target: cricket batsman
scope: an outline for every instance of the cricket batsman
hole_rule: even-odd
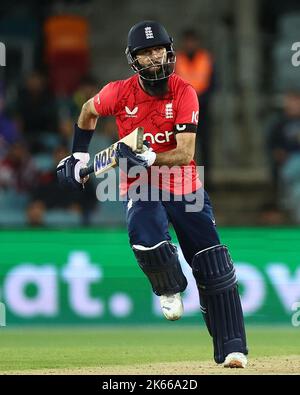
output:
[[[128,62],[135,74],[128,79],[111,82],[102,88],[99,93],[84,104],[74,131],[72,154],[59,163],[57,169],[58,180],[64,186],[71,189],[81,190],[88,177],[81,179],[79,175],[80,169],[87,167],[90,158],[88,148],[99,117],[115,116],[120,139],[129,134],[137,127],[143,127],[145,132],[144,136],[148,143],[144,152],[137,154],[128,146],[120,142],[115,152],[118,165],[125,160],[129,170],[134,166],[140,166],[149,172],[158,167],[171,168],[175,166],[182,170],[176,173],[166,181],[157,184],[160,190],[169,192],[170,199],[143,200],[128,198],[125,202],[126,219],[130,243],[138,264],[150,282],[153,292],[160,297],[160,302],[163,313],[168,320],[178,320],[183,314],[182,292],[186,289],[187,281],[182,271],[176,247],[172,243],[167,224],[172,223],[185,258],[192,269],[199,293],[200,309],[203,314],[208,330],[213,340],[215,362],[233,368],[245,368],[247,363],[247,349],[243,315],[234,266],[227,247],[221,243],[216,227],[210,200],[200,181],[194,160],[195,142],[199,110],[198,100],[195,90],[186,82],[174,73],[176,60],[172,39],[162,25],[155,21],[142,21],[133,26],[128,33],[127,47],[125,52]],[[191,212],[186,210],[186,194],[196,194],[201,191],[204,196],[204,202],[200,210]],[[120,190],[127,194],[135,180],[126,175],[121,181]],[[184,190],[180,187],[184,182]],[[182,199],[177,198],[181,194]]]

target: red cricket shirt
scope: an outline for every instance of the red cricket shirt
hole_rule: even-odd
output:
[[[176,133],[181,133],[191,125],[197,125],[198,121],[199,107],[197,95],[193,87],[174,73],[168,79],[169,92],[161,98],[149,95],[140,86],[137,74],[125,80],[120,80],[106,84],[94,98],[94,106],[100,116],[115,116],[120,139],[131,133],[136,127],[144,127],[144,138],[151,143],[151,148],[157,153],[165,152],[176,148]],[[188,166],[181,166],[169,171],[172,175],[168,176],[166,166],[160,169],[155,166],[150,168],[152,173],[156,171],[162,174],[156,186],[176,194],[191,193],[201,186],[194,159]],[[121,178],[121,194],[126,193],[127,189],[135,179]]]

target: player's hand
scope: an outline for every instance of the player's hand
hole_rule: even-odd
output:
[[[65,158],[60,161],[56,169],[58,181],[61,186],[67,189],[74,190],[82,190],[85,182],[88,180],[88,176],[82,179],[79,175],[80,169],[87,167],[90,157],[88,153],[75,153]]]
[[[127,168],[128,170],[134,166],[142,166],[146,168],[147,168],[153,164],[155,160],[156,156],[156,154],[152,151],[153,150],[148,148],[148,146],[144,145],[144,152],[141,154],[137,154],[128,146],[122,142],[120,142],[117,147],[115,157],[117,163],[119,166],[119,160],[122,159],[127,159]]]
[[[143,152],[140,154],[136,154],[138,158],[140,158],[146,161],[147,163],[147,167],[149,167],[153,165],[156,159],[156,154],[150,146],[150,143],[146,141],[145,141],[143,145]]]

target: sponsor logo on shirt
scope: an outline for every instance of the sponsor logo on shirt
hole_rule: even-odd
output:
[[[167,105],[166,103],[165,110],[165,118],[168,119],[172,119],[173,117],[173,112],[172,103],[168,103]]]
[[[138,111],[138,106],[137,106],[132,110],[131,110],[126,106],[125,105],[126,117],[137,117],[137,115],[136,115]]]
[[[192,123],[198,123],[198,121],[199,111],[193,111],[192,114]]]
[[[170,142],[170,137],[175,133],[172,131],[164,131],[166,132],[161,132],[154,134],[148,132],[144,133],[144,139],[148,140],[152,144],[162,144],[168,142]]]

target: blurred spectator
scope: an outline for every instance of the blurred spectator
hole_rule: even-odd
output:
[[[181,50],[177,51],[176,56],[176,73],[179,75],[193,86],[198,96],[200,108],[199,117],[198,130],[197,147],[199,164],[204,165],[205,167],[205,181],[208,187],[209,179],[209,175],[211,156],[211,141],[209,119],[209,108],[210,96],[213,89],[213,80],[214,68],[212,56],[206,49],[202,48],[199,38],[195,30],[190,29],[183,32]]]
[[[33,201],[27,208],[27,224],[31,226],[36,226],[40,227],[44,225],[45,206],[43,202],[41,201]]]
[[[75,105],[77,114],[79,115],[83,104],[88,100],[93,97],[98,93],[99,89],[99,84],[92,76],[88,75],[86,75],[86,76],[82,78],[78,87],[74,93],[73,96],[73,101]]]
[[[286,161],[292,154],[300,154],[300,92],[289,92],[284,96],[283,112],[270,128],[268,135],[268,146],[271,158],[273,180],[275,184],[278,179],[278,171]]]
[[[83,77],[73,95],[69,96],[59,97],[58,100],[59,122],[59,131],[62,138],[65,144],[70,146],[72,137],[73,137],[74,125],[81,111],[82,105],[88,100],[92,97],[96,95],[99,90],[99,85],[93,77],[88,75]]]
[[[62,15],[52,15],[46,18],[44,23],[45,43],[45,57],[49,72],[49,78],[52,91],[58,96],[68,96],[72,94],[78,85],[80,80],[87,72],[89,68],[90,49],[89,46],[89,25],[88,21],[85,17],[77,15]]]
[[[283,112],[270,128],[267,141],[268,150],[270,157],[273,182],[276,196],[286,208],[298,211],[293,213],[296,220],[300,221],[299,199],[300,185],[300,92],[288,92],[284,98]]]
[[[258,213],[257,222],[256,224],[260,226],[278,226],[287,224],[289,222],[288,218],[286,214],[280,207],[278,203],[274,202],[268,202],[264,204],[263,204],[260,209]]]
[[[34,187],[37,172],[32,159],[27,148],[26,144],[23,142],[17,142],[11,146],[5,157],[1,160],[0,165],[1,170],[0,175],[0,189],[14,189],[16,193],[28,193]]]
[[[60,160],[69,154],[69,149],[64,146],[58,146],[53,153],[53,164],[47,171],[41,171],[37,178],[36,186],[31,190],[31,202],[27,210],[28,225],[37,226],[44,225],[45,214],[47,210],[64,209],[62,210],[72,211],[80,214],[82,219],[82,224],[88,225],[90,219],[90,215],[96,204],[96,197],[94,185],[91,181],[86,183],[84,192],[73,192],[62,190],[57,182],[56,175],[56,167]]]
[[[5,96],[4,90],[2,85],[0,83],[0,159],[4,157],[11,145],[15,143],[20,137],[17,127],[16,123],[7,116],[5,112]]]
[[[55,99],[49,90],[46,78],[42,73],[35,71],[29,76],[25,82],[25,86],[21,90],[19,94],[17,109],[25,138],[29,146],[32,153],[47,151],[48,147],[47,147],[49,136],[52,140],[53,135],[57,134],[58,126],[58,117]]]

